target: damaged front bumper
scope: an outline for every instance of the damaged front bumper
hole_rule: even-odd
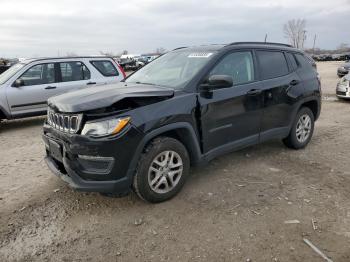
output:
[[[104,138],[92,138],[75,134],[68,134],[57,130],[45,123],[44,128],[43,139],[45,144],[46,152],[45,160],[50,170],[57,176],[66,182],[73,188],[80,191],[100,192],[102,193],[123,194],[127,193],[131,188],[133,175],[135,171],[135,166],[131,164],[130,158],[132,159],[137,146],[142,136],[138,130],[132,127],[121,135]]]

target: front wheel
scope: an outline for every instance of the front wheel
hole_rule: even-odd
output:
[[[140,198],[152,203],[162,202],[174,197],[182,188],[189,172],[190,163],[188,153],[184,145],[175,139],[167,137],[160,137],[152,141],[146,148],[139,161],[133,184],[134,190]]]
[[[312,137],[314,129],[314,116],[312,111],[308,108],[306,107],[302,107],[297,114],[290,132],[288,136],[283,141],[286,146],[290,148],[297,149],[305,148],[310,141]]]

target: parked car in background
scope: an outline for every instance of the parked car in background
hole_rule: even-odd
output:
[[[149,61],[150,59],[146,56],[142,56],[138,58],[138,61],[142,62],[145,66],[147,64],[151,61]]]
[[[136,70],[140,69],[142,67],[146,64],[140,56],[139,58],[135,58],[136,66]]]
[[[9,69],[11,65],[10,64],[8,60],[4,59],[1,59],[0,57],[0,74],[4,72],[8,69]]]
[[[337,73],[338,77],[342,77],[349,73],[350,67],[350,61],[347,61],[347,62],[343,64],[339,67],[338,66]]]
[[[105,89],[92,88],[61,95],[49,99],[48,117],[43,128],[43,135],[46,151],[46,162],[53,173],[78,190],[100,192],[110,194],[127,194],[132,188],[143,199],[150,202],[159,202],[167,200],[176,195],[184,184],[188,175],[190,165],[198,165],[225,153],[272,139],[282,139],[286,146],[295,149],[304,148],[311,140],[314,128],[314,123],[319,117],[321,105],[321,88],[317,73],[303,52],[287,45],[270,43],[237,43],[222,45],[180,48],[167,53],[142,68],[118,84],[110,85]]]
[[[0,65],[0,74],[1,74],[10,68],[10,66],[8,65]]]
[[[336,90],[336,94],[338,98],[345,99],[350,99],[350,74],[348,74],[341,78],[337,85]]]
[[[350,54],[348,53],[344,53],[342,54],[326,54],[312,55],[312,58],[316,61],[324,62],[325,61],[345,61],[350,59]]]
[[[123,70],[127,71],[132,70],[136,70],[137,66],[136,65],[136,61],[134,59],[130,58],[120,58],[118,61],[119,65],[123,68]]]
[[[120,58],[118,61],[119,65],[124,69],[122,70],[128,71],[132,70],[133,71],[137,70],[145,65],[145,62],[138,58],[135,58],[128,57],[124,58]]]
[[[53,96],[79,89],[95,86],[100,86],[96,88],[104,88],[103,85],[119,82],[125,78],[125,74],[121,67],[111,58],[98,56],[100,57],[77,57],[55,58],[30,59],[19,62],[0,75],[0,119],[9,119],[46,114],[47,106],[47,99]]]

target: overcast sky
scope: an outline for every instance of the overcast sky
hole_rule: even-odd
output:
[[[75,53],[81,55],[99,54],[99,50],[117,53],[127,49],[131,53],[153,52],[159,46],[169,50],[179,46],[219,43],[227,43],[235,41],[263,41],[267,32],[269,41],[286,42],[283,33],[283,24],[290,19],[297,18],[305,18],[307,22],[307,41],[306,45],[311,47],[314,34],[317,34],[316,46],[323,48],[336,48],[341,42],[350,43],[350,0],[239,0],[146,0],[140,1],[131,0],[0,0],[0,57],[22,57],[66,55],[68,53]]]

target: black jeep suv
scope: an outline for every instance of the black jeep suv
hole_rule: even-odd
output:
[[[130,76],[121,83],[105,86],[98,86],[65,94],[49,99],[48,117],[43,130],[43,137],[46,147],[46,162],[51,170],[74,188],[80,190],[124,195],[132,189],[143,199],[152,202],[160,202],[169,199],[178,193],[184,184],[191,165],[198,165],[225,153],[275,138],[282,139],[286,146],[296,149],[304,148],[309,142],[313,134],[314,122],[320,114],[321,100],[320,82],[317,73],[302,51],[283,44],[242,42],[226,45],[217,45],[183,48],[176,49],[155,60]]]

